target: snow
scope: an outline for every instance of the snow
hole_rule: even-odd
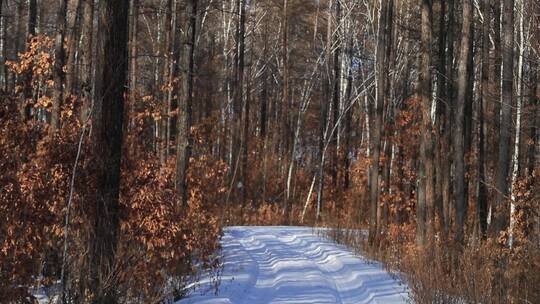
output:
[[[313,228],[297,227],[228,227],[222,240],[224,267],[221,277],[221,283],[216,293],[211,287],[212,283],[210,278],[203,278],[190,296],[176,303],[179,304],[206,303],[219,304],[311,303],[378,303],[382,304],[409,303],[408,290],[405,285],[393,277],[379,264],[357,256],[343,246],[335,244],[317,235]]]

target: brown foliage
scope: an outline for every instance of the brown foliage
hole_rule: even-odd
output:
[[[114,274],[109,280],[123,301],[156,302],[166,297],[179,298],[188,291],[183,288],[192,278],[205,269],[219,270],[219,261],[215,254],[218,249],[221,230],[217,217],[211,213],[219,196],[223,191],[223,177],[227,171],[221,163],[205,157],[194,159],[189,181],[191,185],[189,208],[178,207],[174,185],[174,159],[163,165],[146,149],[145,142],[138,136],[151,111],[133,107],[128,119],[132,123],[126,132],[122,168],[121,197],[121,227]],[[50,286],[59,280],[62,261],[65,228],[64,224],[72,174],[83,124],[75,113],[77,98],[66,99],[62,111],[62,128],[54,135],[48,135],[46,125],[34,119],[25,120],[18,108],[26,102],[22,97],[2,96],[0,107],[0,171],[0,219],[0,298],[4,302],[16,302],[31,298],[29,291],[30,286]],[[88,299],[91,291],[87,289],[88,262],[87,247],[94,215],[87,206],[94,203],[96,186],[92,140],[87,131],[84,137],[75,179],[69,231],[67,259],[67,293],[74,302],[83,303]],[[28,53],[21,55],[21,61],[10,66],[20,74],[31,70],[37,73],[36,65],[43,64],[35,61],[37,54],[43,58],[50,44],[30,49]],[[36,106],[45,109],[49,106],[40,104]],[[35,39],[31,43],[42,43]],[[43,98],[48,95],[44,89]]]

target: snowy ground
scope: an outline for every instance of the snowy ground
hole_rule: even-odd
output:
[[[210,281],[200,280],[201,286],[193,292],[191,296],[176,303],[178,304],[201,303],[223,304],[228,303],[243,304],[288,303],[288,304],[313,303],[408,303],[407,287],[392,278],[380,265],[355,256],[346,248],[316,236],[311,228],[295,227],[231,227],[226,229],[222,242],[224,265],[221,284],[217,293],[209,291]]]

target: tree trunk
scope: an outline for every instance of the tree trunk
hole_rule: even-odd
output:
[[[288,10],[288,0],[283,0],[283,10],[282,15],[283,20],[282,39],[282,47],[281,52],[283,64],[282,87],[282,111],[281,122],[283,147],[283,160],[284,167],[287,162],[286,157],[289,151],[289,119],[289,57],[288,51],[289,53],[288,45],[289,41]],[[285,218],[288,218],[289,204],[287,194],[284,200],[284,210]]]
[[[0,47],[1,45],[0,54],[0,89],[7,90],[8,84],[8,79],[7,70],[5,65],[6,57],[6,34],[7,34],[5,21],[5,17],[3,14],[3,5],[4,1],[0,0]]]
[[[480,93],[480,103],[478,107],[479,125],[478,158],[478,172],[479,176],[477,180],[477,204],[476,209],[482,239],[486,239],[487,225],[487,187],[485,157],[486,152],[485,138],[487,134],[487,126],[485,122],[485,114],[487,110],[489,86],[489,53],[490,13],[489,0],[482,0],[482,11],[484,18],[482,29],[482,69],[481,71],[482,77]]]
[[[241,184],[241,201],[244,206],[247,199],[246,195],[247,165],[247,150],[249,121],[249,106],[247,98],[244,98],[244,84],[245,62],[245,42],[246,0],[238,0],[239,18],[238,46],[237,77],[237,85],[236,89],[238,101],[237,101],[240,108],[239,115],[237,118],[238,130],[238,136],[243,132],[242,145],[243,151],[238,150],[237,158],[241,158],[242,167],[241,172],[241,176],[239,181]],[[242,108],[244,108],[244,131],[241,133],[242,117]]]
[[[433,235],[435,190],[434,167],[434,154],[433,150],[434,144],[432,139],[431,100],[431,71],[432,59],[431,55],[432,33],[432,4],[431,0],[423,0],[422,5],[421,42],[419,80],[419,95],[421,99],[422,111],[422,139],[420,151],[420,160],[422,169],[419,176],[425,202],[420,195],[417,208],[417,243],[421,245],[425,244],[426,238],[431,238]]]
[[[510,185],[510,191],[511,198],[510,215],[509,243],[512,247],[513,241],[515,224],[514,215],[516,207],[515,205],[516,199],[514,192],[514,187],[520,174],[521,167],[520,164],[520,146],[521,132],[522,116],[523,94],[524,96],[523,83],[524,75],[523,70],[524,66],[525,44],[524,13],[525,15],[524,6],[524,0],[518,0],[519,10],[519,27],[518,31],[519,35],[519,46],[517,70],[517,95],[516,118],[516,123],[514,141],[514,150],[512,158],[512,171]]]
[[[446,79],[448,79],[446,86],[446,106],[444,110],[443,133],[442,137],[441,150],[452,153],[452,148],[453,119],[455,104],[455,95],[456,87],[454,83],[455,73],[454,65],[455,51],[454,43],[456,39],[456,15],[455,17],[456,5],[454,0],[448,0],[446,8],[448,12],[448,22],[446,26],[447,35],[446,70]],[[451,215],[453,206],[452,191],[452,178],[451,173],[452,161],[452,157],[448,157],[442,164],[441,170],[443,171],[442,184],[442,189],[443,209],[445,221],[444,231],[445,235],[449,235],[453,219]]]
[[[509,218],[508,207],[506,203],[509,188],[508,181],[510,158],[513,95],[513,78],[514,54],[513,50],[514,36],[514,0],[504,0],[503,5],[502,32],[501,36],[503,53],[502,74],[501,114],[500,123],[499,148],[495,184],[496,189],[495,208],[495,217],[493,223],[493,233],[496,235],[508,226]]]
[[[264,67],[264,69],[262,72],[262,85],[260,101],[261,102],[260,107],[260,136],[264,142],[266,139],[267,130],[268,102],[268,67]],[[268,54],[268,43],[266,38],[264,42],[263,54],[263,58],[267,58]],[[265,34],[269,33],[266,26],[265,28]]]
[[[183,49],[182,80],[182,91],[178,94],[182,97],[179,103],[179,107],[177,131],[177,153],[176,176],[176,186],[178,194],[178,198],[182,206],[187,206],[189,194],[187,180],[187,174],[193,141],[191,133],[192,119],[193,87],[194,61],[194,57],[196,32],[197,10],[198,0],[188,0],[186,4],[186,19],[184,43]]]
[[[72,94],[75,86],[77,77],[76,64],[76,55],[78,52],[80,32],[81,32],[82,4],[83,0],[77,0],[76,5],[75,11],[75,15],[70,25],[68,38],[67,39],[68,46],[67,50],[66,73],[65,88],[65,92],[68,96]]]
[[[536,53],[536,57],[531,58],[530,63],[530,70],[529,68],[530,77],[529,106],[534,109],[532,112],[532,124],[529,128],[529,134],[528,138],[532,141],[528,146],[527,159],[527,169],[525,173],[528,177],[531,175],[538,164],[538,147],[540,140],[540,106],[539,63],[540,55]],[[540,50],[540,31],[535,31],[533,37],[534,44],[532,44],[535,49]],[[533,24],[540,25],[540,5],[536,5],[536,8],[534,12]]]
[[[93,91],[92,87],[93,77],[93,48],[94,16],[94,0],[85,0],[84,3],[84,8],[83,12],[84,16],[83,21],[83,42],[81,59],[82,57],[81,82],[82,105],[81,114],[81,120],[84,121],[89,114],[93,97]]]
[[[36,36],[37,18],[37,0],[28,0],[28,17],[27,22],[28,20],[27,27],[27,37],[26,35],[27,40],[32,36]]]
[[[57,13],[57,31],[55,39],[55,61],[53,69],[54,89],[54,95],[52,103],[51,120],[50,132],[53,133],[60,127],[60,117],[61,107],[63,103],[64,96],[63,92],[64,88],[65,76],[64,70],[65,60],[64,37],[65,37],[67,8],[68,0],[60,0],[60,5],[59,10]]]
[[[456,240],[459,244],[463,242],[464,227],[467,208],[465,188],[466,179],[465,172],[465,142],[464,144],[465,111],[467,100],[467,89],[469,76],[467,66],[469,62],[470,50],[471,46],[470,33],[472,18],[472,0],[464,0],[463,5],[463,18],[460,48],[460,54],[458,64],[458,77],[457,81],[458,89],[456,104],[455,122],[453,131],[454,159],[455,172],[454,177],[454,190],[456,214]]]
[[[353,39],[351,35],[347,49],[348,59],[347,78],[347,82],[344,101],[346,106],[350,106],[345,115],[345,131],[344,164],[344,184],[343,186],[344,190],[349,189],[351,184],[350,179],[351,151],[351,141],[352,117],[353,109],[351,95],[352,97],[353,75]]]
[[[338,179],[338,171],[339,149],[338,145],[339,127],[340,104],[341,74],[341,6],[340,1],[336,1],[335,5],[336,23],[336,49],[334,50],[333,69],[333,89],[332,94],[333,128],[336,128],[336,132],[333,132],[331,140],[333,150],[331,164],[332,183],[333,189],[337,189]]]
[[[528,138],[531,140],[531,144],[528,145],[527,160],[527,170],[525,173],[528,177],[532,174],[537,164],[538,146],[540,139],[540,102],[539,98],[540,94],[538,82],[538,78],[539,68],[538,63],[533,59],[530,64],[530,80],[531,84],[529,98],[529,106],[534,109],[532,116],[532,124],[529,128],[529,134]]]
[[[173,0],[167,0],[163,9],[165,16],[163,16],[164,22],[163,26],[164,36],[161,47],[161,53],[164,57],[163,64],[163,79],[162,90],[164,94],[162,104],[160,122],[159,155],[160,162],[163,166],[167,163],[169,146],[169,124],[170,120],[169,115],[171,111],[171,102],[173,89],[174,57],[171,56],[174,45],[173,16]]]
[[[94,210],[94,223],[90,253],[92,268],[91,275],[92,303],[99,304],[117,303],[114,279],[115,259],[119,227],[119,206],[120,176],[123,130],[124,97],[127,77],[128,61],[128,50],[127,46],[128,38],[128,16],[129,4],[128,0],[108,0],[103,2],[100,12],[100,39],[103,43],[102,47],[97,51],[103,64],[103,73],[95,79],[100,82],[97,98],[102,102],[102,110],[95,119],[101,121],[95,131],[98,190]]]
[[[131,14],[132,12],[131,21],[131,28],[130,51],[130,90],[131,102],[135,102],[137,95],[137,68],[138,46],[137,48],[138,40],[138,27],[139,5],[139,0],[131,0]]]
[[[493,44],[494,48],[492,63],[491,90],[492,94],[491,99],[487,106],[488,106],[486,115],[487,117],[486,123],[490,121],[488,132],[489,135],[486,139],[486,146],[492,147],[486,153],[486,163],[489,172],[493,172],[492,177],[487,177],[490,185],[493,185],[488,193],[489,198],[488,213],[489,230],[493,232],[493,224],[495,216],[495,202],[497,193],[496,184],[497,164],[499,152],[500,119],[501,105],[500,101],[501,97],[502,47],[501,38],[501,0],[492,1],[492,5],[494,24]]]
[[[376,60],[376,100],[372,127],[370,149],[370,168],[369,172],[370,204],[370,222],[369,241],[370,245],[374,245],[378,238],[377,233],[379,229],[377,222],[379,212],[379,180],[380,156],[383,121],[383,113],[385,105],[388,101],[389,63],[389,49],[391,44],[392,22],[392,18],[394,1],[382,1],[379,18],[379,25],[377,37]]]
[[[446,131],[444,128],[447,117],[445,114],[448,100],[447,95],[447,70],[446,61],[447,55],[446,51],[447,35],[447,27],[445,19],[447,12],[447,5],[445,0],[439,0],[441,10],[439,16],[438,52],[437,83],[436,106],[435,133],[434,131],[435,141],[434,150],[435,156],[435,166],[437,169],[435,173],[435,197],[436,209],[440,224],[440,229],[443,234],[443,238],[446,239],[445,225],[446,220],[444,209],[444,173],[443,169],[444,163],[448,162],[445,158],[447,151],[444,147],[443,140]]]
[[[329,116],[329,108],[330,84],[331,80],[327,77],[322,80],[323,82],[322,95],[320,101],[319,135],[318,144],[319,144],[318,151],[318,176],[319,174],[318,183],[317,196],[316,217],[316,221],[319,221],[324,202],[323,195],[324,197],[325,169],[325,164],[326,160],[325,153],[325,147]],[[327,31],[326,36],[325,61],[325,68],[329,70],[329,64],[331,56],[332,27],[331,18],[331,9],[333,0],[328,1],[328,8]]]

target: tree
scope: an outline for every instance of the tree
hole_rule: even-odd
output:
[[[94,207],[93,214],[94,218],[93,237],[90,250],[92,268],[90,280],[92,295],[92,302],[97,304],[116,303],[116,296],[113,284],[107,284],[107,280],[114,277],[115,254],[118,240],[119,220],[120,169],[122,153],[124,101],[125,96],[128,66],[128,50],[127,46],[128,38],[128,22],[129,0],[105,0],[100,9],[99,22],[100,28],[99,35],[103,45],[98,51],[103,67],[101,77],[97,77],[96,81],[100,82],[97,100],[101,101],[101,111],[97,112],[99,116],[95,118],[99,123],[95,132],[96,162],[98,178],[98,193]]]
[[[422,136],[420,152],[419,189],[418,196],[417,219],[417,243],[422,246],[428,238],[433,237],[434,214],[435,192],[434,148],[432,129],[431,110],[431,77],[432,53],[431,49],[432,41],[432,21],[433,17],[431,0],[423,0],[421,11],[422,18],[421,29],[421,45],[420,60],[419,83],[419,93],[422,110]]]
[[[470,80],[470,76],[467,70],[469,60],[471,44],[470,35],[472,16],[472,4],[470,0],[464,0],[463,5],[463,17],[458,66],[458,76],[457,83],[458,87],[453,138],[454,152],[453,160],[455,168],[454,183],[454,188],[456,215],[456,242],[463,242],[463,235],[467,206],[465,185],[466,181],[465,172],[465,147],[464,143],[465,131],[465,111],[467,100],[467,87]]]
[[[59,128],[61,107],[64,99],[64,92],[65,72],[64,74],[65,56],[64,42],[66,27],[66,22],[67,8],[68,0],[60,0],[60,5],[57,14],[57,24],[58,28],[55,40],[55,62],[53,70],[54,88],[55,93],[54,94],[52,111],[51,116],[51,133],[54,133]]]
[[[479,122],[478,161],[478,171],[479,177],[477,181],[477,212],[481,237],[485,239],[487,231],[487,189],[486,168],[485,164],[486,158],[486,137],[488,129],[485,120],[485,113],[487,113],[488,106],[489,86],[489,46],[490,40],[489,36],[490,30],[490,10],[489,1],[483,0],[482,3],[482,12],[484,16],[482,27],[482,69],[481,71],[482,77],[480,93],[480,103],[478,109]]]
[[[385,105],[388,103],[389,55],[392,42],[391,40],[392,28],[393,1],[382,1],[379,16],[379,23],[377,37],[375,77],[376,81],[376,99],[372,125],[372,133],[370,137],[370,152],[371,154],[369,174],[370,204],[370,244],[373,245],[377,238],[377,233],[379,229],[377,221],[379,211],[379,180],[380,156],[383,121],[383,113]]]
[[[81,77],[81,94],[82,100],[81,119],[84,120],[89,113],[93,102],[93,82],[94,60],[94,10],[94,1],[92,0],[84,1],[83,15],[84,14],[82,31],[84,39],[83,39],[81,51],[81,65],[82,63],[80,79]]]
[[[6,57],[6,49],[5,45],[6,39],[6,31],[5,18],[3,14],[3,7],[4,1],[0,0],[0,42],[1,46],[0,53],[0,89],[7,90],[8,83],[8,79],[7,70],[5,65]]]
[[[192,121],[193,87],[195,43],[196,35],[197,11],[198,0],[188,0],[185,10],[186,14],[185,35],[184,35],[182,59],[182,79],[183,79],[181,91],[179,94],[182,98],[179,103],[178,121],[177,130],[177,145],[176,184],[178,195],[181,205],[187,206],[189,194],[187,180],[187,174],[193,141],[191,133]]]
[[[508,184],[510,161],[511,133],[512,117],[513,93],[514,44],[514,0],[504,0],[503,5],[502,28],[501,38],[502,42],[502,84],[500,125],[499,146],[495,184],[496,190],[495,209],[493,223],[493,233],[497,234],[506,228],[509,222],[509,217],[508,206],[505,204],[509,190]]]

